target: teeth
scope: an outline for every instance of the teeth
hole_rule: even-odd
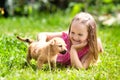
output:
[[[74,42],[80,42],[75,40],[74,40]]]

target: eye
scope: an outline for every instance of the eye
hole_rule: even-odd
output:
[[[83,34],[78,34],[79,36],[83,36]]]
[[[62,47],[62,45],[57,45],[60,47]]]
[[[74,32],[71,32],[71,34],[74,34]]]

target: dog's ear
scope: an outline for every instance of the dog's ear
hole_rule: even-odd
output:
[[[55,45],[56,44],[56,40],[52,40],[51,45]]]

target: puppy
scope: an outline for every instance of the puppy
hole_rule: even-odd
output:
[[[43,43],[39,42],[28,39],[20,38],[18,35],[17,38],[18,39],[25,42],[29,43],[28,51],[27,58],[27,62],[30,63],[30,61],[32,58],[36,60],[37,61],[37,65],[38,69],[41,69],[43,64],[46,63],[50,64],[49,65],[50,70],[52,66],[53,67],[56,68],[56,62],[57,54],[62,53],[60,54],[65,54],[67,50],[66,47],[66,45],[63,39],[57,37],[50,40],[51,41],[45,42],[44,43],[42,42]]]

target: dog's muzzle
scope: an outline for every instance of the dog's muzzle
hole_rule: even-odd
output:
[[[65,50],[63,51],[61,51],[60,54],[64,54],[68,51]]]

